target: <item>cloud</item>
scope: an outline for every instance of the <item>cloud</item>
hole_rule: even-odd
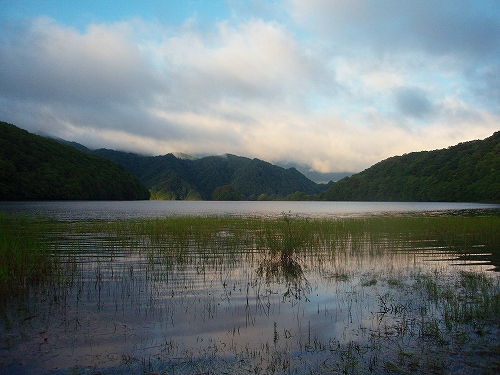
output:
[[[431,0],[413,1],[386,0],[380,1],[360,0],[355,3],[343,0],[289,0],[293,16],[304,26],[328,36],[337,45],[350,48],[354,45],[381,52],[392,52],[405,51],[409,49],[420,50],[437,55],[450,54],[473,58],[496,57],[500,48],[500,26],[498,20],[500,12],[500,3],[494,0],[477,1],[471,0],[449,0],[435,1]]]
[[[12,35],[10,41],[0,46],[2,58],[0,64],[1,69],[0,78],[4,95],[26,100],[40,100],[48,103],[57,102],[80,105],[130,101],[137,99],[159,87],[156,79],[141,56],[137,47],[127,39],[131,32],[126,25],[116,25],[112,28],[101,25],[91,25],[83,36],[74,29],[61,27],[51,20],[43,18],[38,19],[19,30],[15,30],[18,34]]]
[[[398,110],[405,116],[420,119],[427,117],[434,111],[434,107],[424,90],[413,87],[402,87],[394,90],[395,101]]]
[[[98,129],[120,130],[139,136],[164,140],[164,146],[151,151],[155,152],[170,151],[203,152],[248,151],[249,147],[240,143],[242,135],[269,115],[270,107],[304,108],[308,95],[314,95],[315,88],[332,81],[322,64],[301,50],[292,35],[280,24],[254,19],[234,26],[222,21],[208,34],[186,26],[177,33],[164,29],[152,28],[139,36],[138,26],[130,23],[107,25],[90,25],[83,33],[71,28],[61,26],[49,19],[42,18],[8,31],[1,45],[0,80],[3,113],[13,115],[17,110],[30,111],[32,127],[42,122],[45,133],[56,132],[58,136],[68,136],[78,128],[85,129],[94,136],[84,138],[100,146],[109,141],[108,133],[102,132],[102,140],[98,140]],[[16,116],[26,120],[27,114]],[[176,146],[189,149],[175,150]],[[77,132],[81,138],[85,132]]]
[[[333,50],[338,80],[345,89],[344,95],[349,97],[348,102],[354,104],[359,114],[349,118],[364,119],[374,125],[375,118],[398,122],[410,128],[419,120],[419,127],[423,120],[431,127],[445,121],[443,115],[446,111],[440,103],[451,98],[468,103],[474,106],[469,112],[491,111],[498,114],[500,107],[498,78],[500,49],[500,3],[496,1],[446,0],[437,2],[429,0],[415,2],[411,1],[385,0],[381,1],[361,0],[354,3],[342,0],[288,0],[293,18],[309,33],[309,42],[319,40],[323,47]],[[369,114],[375,111],[378,115],[361,117],[360,113]],[[347,116],[345,104],[340,110]],[[457,123],[463,122],[457,117]]]
[[[488,106],[490,110],[500,114],[500,61],[477,69],[470,70],[467,74],[467,78],[470,85],[470,89],[478,98],[481,103]]]
[[[254,19],[234,26],[226,22],[219,23],[211,35],[203,35],[191,32],[177,37],[166,37],[158,47],[157,57],[168,70],[172,79],[177,85],[175,89],[177,98],[188,101],[195,95],[199,102],[208,104],[223,100],[242,101],[262,100],[287,102],[293,105],[300,105],[296,100],[321,83],[333,83],[330,74],[320,62],[316,61],[301,50],[293,36],[282,26],[274,22],[266,22]]]
[[[96,126],[106,128],[119,128],[134,132],[141,115],[141,103],[151,100],[157,92],[169,90],[162,79],[142,56],[137,45],[130,41],[131,29],[127,24],[118,24],[111,27],[100,25],[90,25],[83,35],[74,29],[60,26],[50,19],[41,18],[7,31],[0,46],[0,82],[2,102],[4,106],[22,107],[21,111],[32,111],[33,122],[44,119],[49,123],[42,125],[51,129],[46,131],[64,131],[64,123],[71,123],[83,126]]]
[[[82,30],[62,25],[53,19],[41,18],[0,24],[0,119],[28,128],[83,143],[90,147],[105,147],[152,154],[179,152],[195,154],[221,154],[226,152],[277,162],[293,162],[310,165],[318,171],[359,171],[387,157],[407,152],[446,147],[465,140],[483,138],[498,130],[500,95],[498,91],[498,16],[486,12],[497,9],[496,3],[485,2],[487,7],[473,7],[473,2],[459,1],[462,8],[447,0],[442,2],[358,1],[356,8],[349,2],[337,0],[285,0],[266,8],[260,0],[255,2],[259,17],[254,16],[250,6],[241,14],[200,26],[194,17],[176,25],[147,22],[138,18],[116,23],[91,24]],[[292,13],[279,16],[279,7]],[[474,38],[483,38],[474,44]]]

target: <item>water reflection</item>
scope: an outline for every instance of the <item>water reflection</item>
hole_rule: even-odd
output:
[[[0,373],[64,373],[72,368],[79,373],[124,372],[189,373],[193,374],[226,372],[281,373],[297,372],[384,373],[391,362],[406,370],[414,368],[411,359],[418,352],[440,350],[449,338],[441,324],[448,325],[448,318],[432,303],[433,289],[446,288],[442,281],[460,277],[464,269],[481,269],[485,264],[477,261],[484,255],[463,254],[434,240],[401,241],[394,237],[347,236],[333,246],[301,249],[302,242],[284,242],[284,233],[276,244],[263,249],[251,241],[233,251],[197,246],[187,240],[185,251],[179,252],[167,240],[155,241],[139,236],[124,237],[80,232],[76,234],[57,234],[57,251],[68,272],[54,277],[22,298],[10,299],[1,309],[2,348],[0,354]],[[221,232],[211,237],[213,241],[229,241],[231,234]],[[409,356],[398,357],[402,347]],[[419,364],[422,373],[430,369]],[[477,249],[486,254],[484,247]]]

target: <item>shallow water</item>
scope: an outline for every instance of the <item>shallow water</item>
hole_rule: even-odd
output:
[[[212,244],[193,244],[179,251],[166,237],[156,241],[130,233],[123,237],[102,233],[76,231],[54,233],[47,240],[66,267],[66,272],[30,290],[28,294],[9,298],[0,310],[0,374],[137,373],[197,374],[240,373],[273,374],[306,373],[479,373],[483,365],[486,373],[500,363],[498,323],[458,323],[449,318],[451,301],[464,300],[465,310],[477,302],[466,300],[482,291],[453,296],[471,272],[485,274],[493,290],[493,299],[500,298],[497,273],[489,272],[496,265],[490,249],[480,242],[471,243],[466,253],[435,238],[411,242],[385,236],[372,237],[370,232],[357,237],[345,237],[338,243],[297,252],[289,259],[279,258],[250,241],[231,248],[233,233],[227,231],[211,234]],[[448,204],[379,204],[353,203],[336,205],[312,202],[214,202],[114,202],[19,202],[2,205],[2,211],[40,213],[76,225],[89,219],[115,219],[189,215],[207,216],[218,215],[282,217],[285,211],[297,216],[338,218],[373,216],[410,216],[497,215],[498,207],[494,205]]]
[[[433,302],[431,285],[445,289],[469,271],[488,273],[491,263],[433,241],[405,243],[383,237],[373,240],[347,238],[335,248],[318,248],[298,253],[290,260],[283,260],[252,246],[241,246],[227,251],[224,244],[231,238],[231,233],[219,233],[215,236],[220,246],[197,247],[183,252],[170,250],[168,242],[151,242],[131,234],[125,239],[102,234],[85,233],[57,234],[57,251],[68,263],[68,276],[40,286],[26,296],[10,300],[1,310],[0,374],[107,373],[166,373],[170,374],[243,373],[279,374],[298,373],[398,373],[405,370],[414,373],[472,373],[476,369],[464,357],[482,361],[475,351],[485,343],[498,345],[498,328],[495,324],[482,333],[473,325],[456,325],[449,329],[442,308],[445,301]],[[489,272],[488,277],[498,283],[497,277]],[[435,205],[427,214],[439,212]]]

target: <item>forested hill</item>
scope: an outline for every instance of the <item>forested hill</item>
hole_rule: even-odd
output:
[[[178,158],[171,154],[152,157],[104,149],[93,151],[94,154],[108,158],[122,165],[141,180],[151,190],[153,199],[193,199],[216,200],[249,200],[282,199],[293,193],[299,191],[309,194],[319,194],[323,187],[308,179],[294,168],[282,168],[258,159],[252,159],[228,154],[221,156],[209,156],[194,160]]]
[[[376,164],[364,171],[336,182],[320,196],[324,200],[355,201],[438,201],[461,202],[500,202],[500,132],[496,132],[491,137],[481,140],[462,143],[446,149],[432,151],[412,153],[390,158]]]
[[[74,148],[50,139],[32,134],[13,125],[0,121],[0,200],[126,200],[149,199],[149,192],[139,180],[121,166],[107,159],[79,151]]]

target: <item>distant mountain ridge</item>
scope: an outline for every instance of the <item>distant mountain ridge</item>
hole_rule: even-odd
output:
[[[256,200],[286,199],[291,200],[370,201],[413,201],[490,202],[500,203],[500,131],[485,139],[467,142],[439,150],[415,152],[386,159],[361,172],[326,185],[313,182],[295,168],[284,168],[264,161],[229,154],[196,158],[186,154],[154,156],[147,156],[105,149],[91,150],[80,144],[59,139],[55,141],[31,134],[10,124],[0,122],[0,200],[69,199],[147,199],[150,193],[153,199]]]
[[[0,200],[130,200],[149,199],[150,193],[139,180],[121,166],[107,159],[86,153],[51,139],[32,134],[11,124],[0,122]]]
[[[389,158],[374,165],[364,171],[336,182],[330,188],[320,195],[319,199],[335,201],[400,201],[495,202],[500,203],[500,131],[485,139],[466,142],[440,150],[416,152]]]
[[[325,187],[310,180],[294,168],[286,169],[261,160],[227,154],[219,156],[208,156],[197,159],[193,158],[178,158],[172,154],[168,154],[160,156],[146,156],[106,149],[100,149],[91,152],[96,155],[107,158],[123,166],[142,181],[151,190],[152,198],[161,199],[189,199],[220,200],[234,199],[249,200],[283,199],[298,191],[308,194],[319,194]],[[227,195],[229,185],[231,189],[232,195]],[[221,192],[222,186],[227,188]],[[216,191],[224,194],[219,196]]]

